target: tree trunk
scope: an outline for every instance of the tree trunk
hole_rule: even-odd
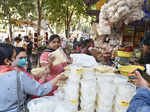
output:
[[[69,36],[70,30],[70,26],[71,20],[74,12],[74,8],[70,14],[69,16],[69,11],[67,7],[67,13],[65,25],[66,37],[67,38],[69,38],[70,34]]]
[[[48,23],[48,27],[49,29],[51,34],[55,34],[54,33],[52,29]]]
[[[68,40],[69,36],[69,10],[67,6],[66,18],[65,25],[65,31],[66,37]]]
[[[68,39],[69,38],[70,26],[68,22],[67,22],[65,26],[65,30],[66,38]]]
[[[9,23],[9,34],[11,42],[13,39],[13,34],[12,29],[12,25],[13,24]]]
[[[11,19],[11,15],[9,13],[8,17],[9,23],[9,35],[11,42],[13,39],[13,35],[12,28]]]
[[[40,36],[41,28],[41,20],[42,12],[42,8],[40,2],[42,0],[37,0],[37,6],[38,10],[37,8],[38,12],[38,26],[37,30],[38,38]]]

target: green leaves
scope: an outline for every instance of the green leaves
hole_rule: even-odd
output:
[[[3,18],[7,19],[11,18],[18,19],[24,19],[29,18],[29,13],[32,13],[35,9],[35,7],[34,0],[0,0],[0,19],[4,19]]]
[[[41,19],[48,19],[50,24],[54,27],[56,26],[60,27],[65,30],[63,31],[69,30],[71,26],[75,26],[82,16],[82,18],[85,17],[86,17],[86,10],[87,8],[83,1],[84,0],[40,0],[40,5],[41,13],[39,13],[38,9],[37,0],[0,0],[0,19],[3,20],[8,20],[12,18],[18,20],[18,19],[30,21],[34,21],[39,19],[39,14],[41,14]]]
[[[84,0],[46,0],[45,7],[43,8],[46,12],[46,14],[45,14],[49,20],[50,23],[54,25],[55,24],[57,24],[57,26],[64,26],[65,28],[65,30],[69,30],[70,28],[68,27],[73,26],[76,24],[76,20],[79,20],[81,17],[86,16],[86,7],[83,1]]]

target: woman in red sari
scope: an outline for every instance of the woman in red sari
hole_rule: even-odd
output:
[[[45,51],[41,54],[40,59],[40,64],[42,67],[46,67],[49,66],[50,74],[46,77],[45,81],[40,81],[40,80],[38,81],[42,84],[53,79],[58,75],[63,72],[64,72],[64,67],[67,66],[67,63],[62,63],[58,65],[54,66],[53,66],[52,62],[56,59],[53,58],[49,59],[49,55],[54,51],[60,47],[61,47],[61,40],[59,36],[60,35],[57,35],[55,34],[51,36],[49,40],[49,45],[47,49],[45,49]],[[57,87],[56,85],[53,89],[54,92],[57,88]],[[48,95],[53,95],[53,92],[52,92]]]

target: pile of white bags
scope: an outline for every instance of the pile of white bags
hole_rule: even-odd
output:
[[[79,100],[79,87],[82,70],[81,67],[78,67],[74,65],[75,66],[71,66],[70,73],[67,81],[64,87],[64,99],[69,102],[70,102],[72,108],[74,112],[76,112],[78,110]]]
[[[92,71],[94,70],[90,70],[89,68],[89,71],[86,67],[86,69],[84,69],[82,78],[81,82],[81,86],[80,93],[81,91],[80,102],[81,100],[80,104],[81,110],[87,112],[95,112],[96,104],[95,105],[96,97],[96,92],[97,88],[96,83],[96,76],[95,72]]]
[[[114,73],[112,73],[112,68],[107,66],[106,66],[106,70],[102,70],[105,69],[105,68],[102,64],[101,66],[103,69],[99,69],[99,73],[98,71],[97,73],[95,68],[81,67],[74,65],[70,65],[68,69],[67,67],[68,79],[64,85],[55,92],[55,96],[49,97],[45,97],[33,100],[28,104],[28,109],[32,112],[78,112],[80,109],[80,112],[126,112],[128,106],[131,99],[135,93],[136,89],[132,84],[128,83],[128,78],[125,77]]]
[[[123,23],[127,24],[133,21],[140,20],[143,16],[144,18],[144,13],[141,8],[144,0],[109,0],[108,3],[104,4],[101,9],[101,11],[99,17],[99,27],[100,27],[99,31],[99,35],[104,35],[109,34],[107,35],[111,34],[111,27],[116,24],[117,26],[121,23],[122,25]]]
[[[112,112],[113,103],[114,97],[116,93],[116,87],[113,83],[114,76],[112,75],[100,75],[102,76],[98,76],[97,82],[98,86],[97,93],[97,105],[96,112]]]

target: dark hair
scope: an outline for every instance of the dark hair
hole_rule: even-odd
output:
[[[26,52],[26,50],[22,47],[15,47],[16,53],[17,56],[20,52]]]
[[[88,39],[84,41],[85,48],[86,46],[87,48],[87,44],[88,46],[89,42],[92,42]]]
[[[4,60],[7,59],[11,60],[14,50],[15,49],[14,46],[13,46],[10,44],[4,43],[0,43],[0,65],[4,65],[4,63],[5,65]]]
[[[9,41],[9,38],[5,38],[5,41]]]
[[[30,38],[26,35],[25,37],[24,35],[24,39],[28,39]]]
[[[54,35],[51,35],[48,42],[50,43],[52,41],[57,38],[60,42],[61,41],[60,36],[56,34],[52,34]]]
[[[19,37],[17,37],[13,40],[16,41],[21,41],[23,40]]]

